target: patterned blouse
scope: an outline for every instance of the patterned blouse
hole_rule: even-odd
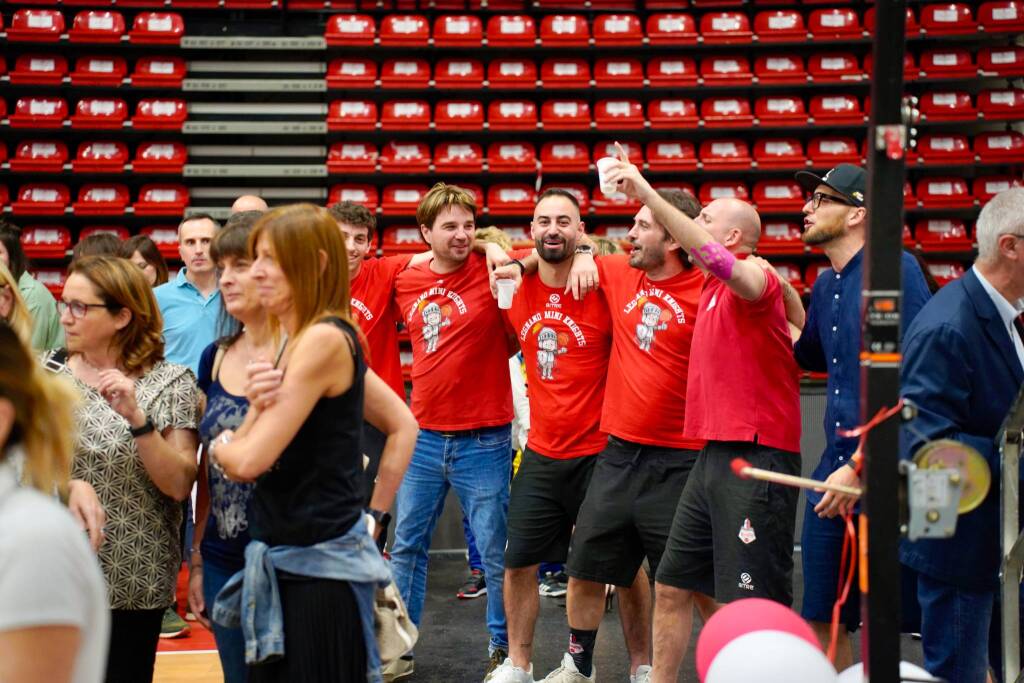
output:
[[[145,470],[127,421],[113,410],[107,402],[94,388],[77,380],[64,362],[59,371],[73,378],[83,398],[77,412],[78,435],[71,476],[86,480],[94,487],[107,514],[106,541],[100,549],[99,557],[108,586],[109,602],[112,609],[136,610],[165,608],[173,602],[177,573],[182,561],[179,530],[182,519],[182,505],[160,492]],[[198,421],[199,393],[192,371],[187,367],[160,361],[135,382],[137,404],[161,431],[168,428],[196,430]],[[55,351],[43,355],[43,362],[52,370],[56,366],[51,361]]]

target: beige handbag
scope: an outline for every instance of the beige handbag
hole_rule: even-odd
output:
[[[382,668],[386,667],[403,655],[411,651],[418,638],[418,630],[411,620],[393,580],[386,588],[377,590],[375,597],[375,631]]]

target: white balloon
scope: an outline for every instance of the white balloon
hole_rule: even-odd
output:
[[[718,652],[709,668],[704,683],[837,683],[837,673],[825,654],[804,640],[790,633],[776,630],[762,630],[745,634],[733,640]]]
[[[939,680],[933,678],[926,670],[910,662],[904,661],[900,663],[900,673],[901,677],[911,677],[916,679],[929,680]],[[837,683],[863,683],[863,663],[857,663],[845,670],[839,675]]]

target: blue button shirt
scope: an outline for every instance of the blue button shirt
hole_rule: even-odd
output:
[[[174,281],[158,286],[154,291],[164,324],[165,357],[167,361],[189,367],[196,374],[202,353],[217,337],[217,326],[221,308],[219,289],[204,298],[197,288],[186,279],[186,268],[181,268]]]
[[[795,358],[802,368],[815,372],[828,372],[825,423],[826,448],[812,477],[822,481],[839,467],[847,463],[857,447],[857,439],[839,437],[836,430],[854,428],[860,424],[860,355],[862,339],[861,325],[863,254],[861,249],[840,272],[823,271],[814,284],[804,330],[794,347]],[[902,252],[902,275],[903,293],[901,327],[903,332],[931,296],[918,263],[911,254]],[[807,490],[807,497],[814,505],[821,500],[822,493]]]

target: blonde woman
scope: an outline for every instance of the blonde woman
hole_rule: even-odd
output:
[[[4,264],[0,262],[0,318],[8,323],[24,342],[31,344],[32,332],[32,318],[19,290],[18,284],[9,270]]]
[[[103,679],[109,624],[104,583],[96,557],[70,514],[51,496],[54,489],[66,493],[72,452],[74,391],[66,383],[45,373],[34,359],[19,333],[0,321],[0,679],[6,683],[50,682],[55,683],[97,683]],[[25,473],[19,477],[14,462],[16,453]]]

